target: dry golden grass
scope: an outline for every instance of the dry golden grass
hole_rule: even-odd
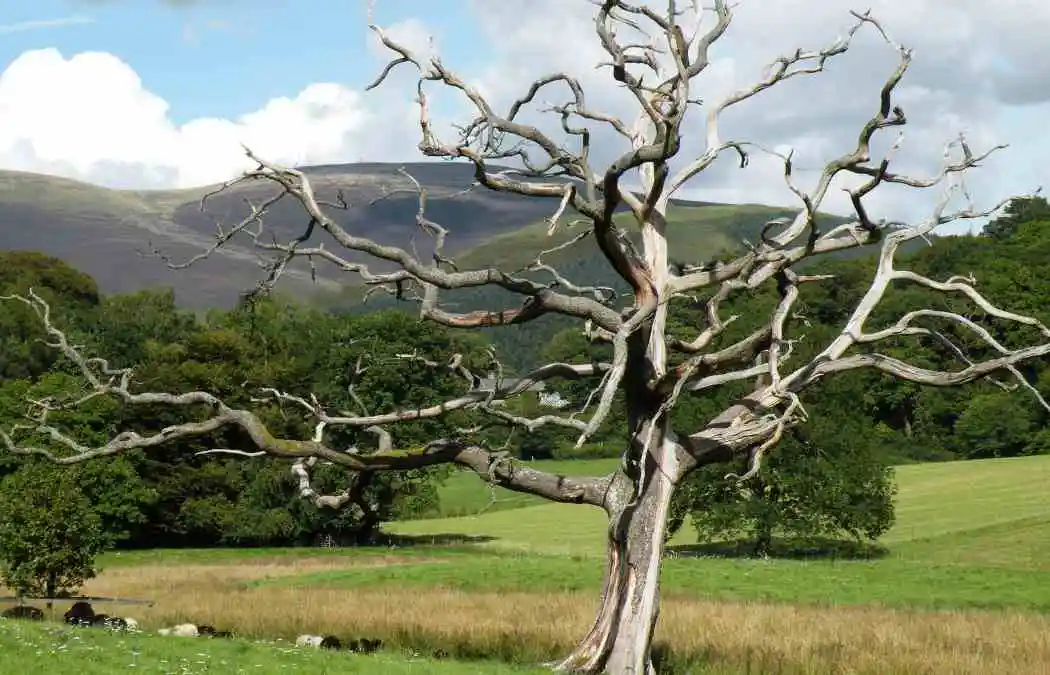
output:
[[[349,559],[329,557],[255,560],[224,564],[144,565],[107,570],[85,587],[84,594],[150,598],[157,602],[152,609],[97,605],[97,611],[135,615],[147,628],[187,621],[208,623],[249,636],[288,637],[305,632],[384,638],[388,643],[431,649],[440,647],[465,657],[481,655],[535,662],[566,652],[589,625],[597,601],[592,593],[474,593],[441,589],[334,589],[249,584],[256,580],[364,565],[399,564],[396,555]],[[1050,616],[1013,612],[928,612],[862,608],[836,609],[748,603],[720,603],[670,597],[663,602],[658,640],[670,644],[676,662],[689,653],[722,672],[873,674],[985,674],[1044,675],[1050,659]],[[434,559],[433,564],[455,564]]]

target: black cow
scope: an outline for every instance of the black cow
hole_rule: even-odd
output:
[[[44,614],[41,609],[31,606],[22,605],[9,608],[0,613],[0,617],[7,619],[21,619],[37,621],[43,620]]]
[[[65,623],[75,626],[91,626],[96,614],[89,603],[82,601],[78,601],[67,611],[63,614]]]

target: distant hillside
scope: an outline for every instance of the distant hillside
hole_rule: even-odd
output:
[[[230,306],[261,278],[259,259],[245,240],[186,270],[172,272],[158,259],[141,256],[136,250],[147,250],[151,242],[178,262],[205,250],[212,242],[218,222],[227,227],[250,213],[245,199],[257,203],[276,193],[274,185],[261,182],[239,186],[209,200],[207,212],[199,212],[200,197],[216,186],[180,190],[146,191],[112,190],[62,178],[22,172],[0,171],[0,250],[34,250],[53,255],[94,277],[104,293],[126,292],[157,285],[174,287],[179,305],[194,308]],[[428,217],[451,226],[447,250],[453,254],[537,221],[549,213],[550,203],[480,190],[462,194],[473,178],[469,167],[453,163],[367,164],[306,167],[320,198],[332,200],[340,189],[353,208],[331,214],[346,228],[382,242],[407,246],[421,237],[413,219],[418,205],[410,183],[396,171],[403,165],[429,190]],[[279,288],[298,296],[337,291],[347,280],[323,265],[318,265],[318,285],[312,284],[302,264],[288,274]],[[301,211],[290,200],[271,210],[266,221],[267,229],[285,239],[305,226]],[[399,191],[375,205],[369,203],[389,191]]]
[[[756,242],[763,226],[771,219],[795,215],[796,211],[788,208],[751,204],[736,205],[682,201],[673,205],[668,214],[668,234],[670,255],[673,260],[695,264],[742,253],[746,242]],[[547,273],[521,272],[535,261],[538,254],[568,242],[580,232],[580,226],[571,229],[569,222],[562,222],[553,236],[548,236],[548,223],[541,220],[516,229],[495,235],[455,256],[455,262],[462,270],[494,265],[504,271],[547,280],[551,279]],[[607,263],[592,239],[587,238],[573,245],[543,256],[543,261],[555,267],[571,281],[580,284],[600,284],[626,288]],[[454,294],[457,302],[468,303],[467,298],[490,299],[490,295],[512,297],[499,290],[479,289]],[[639,234],[627,214],[622,213],[617,216],[636,244],[640,244]],[[817,220],[825,228],[845,222],[845,218],[823,214]],[[358,287],[347,289],[342,301],[355,303],[362,295]],[[329,302],[338,305],[340,300],[334,298]],[[454,293],[447,293],[450,300]]]
[[[695,264],[729,257],[745,250],[745,242],[755,243],[763,226],[771,219],[796,215],[793,209],[753,204],[734,205],[679,201],[668,211],[668,233],[670,257],[675,260]],[[547,235],[547,223],[539,221],[498,235],[454,257],[461,270],[494,265],[507,272],[546,281],[552,279],[546,272],[521,272],[535,260],[537,254],[570,240],[579,232],[563,224],[553,237]],[[519,327],[500,327],[484,330],[495,344],[504,364],[518,371],[535,364],[540,350],[559,332],[573,325],[573,320],[559,316],[545,316]],[[588,238],[542,258],[568,280],[578,285],[598,285],[611,287],[623,294],[629,289],[609,266],[592,239]],[[521,304],[521,298],[496,287],[442,292],[441,303],[444,308],[455,311],[512,308]],[[417,305],[406,302],[396,303],[389,295],[377,294],[365,304],[361,303],[364,288],[359,283],[336,294],[325,293],[319,302],[334,309],[353,313],[395,307],[411,312],[417,311]],[[821,214],[817,221],[824,230],[846,221],[843,217]],[[635,242],[639,244],[637,228],[632,228],[627,214],[619,214],[619,218]],[[868,250],[850,252],[845,255],[870,254]]]
[[[744,240],[755,240],[764,223],[777,217],[796,214],[794,210],[753,204],[736,205],[681,203],[668,212],[669,249],[672,258],[693,263],[697,263],[740,250]],[[565,224],[553,237],[547,237],[547,223],[539,222],[509,233],[499,235],[459,256],[457,262],[466,267],[473,267],[485,263],[498,265],[502,269],[519,269],[533,262],[537,253],[571,239],[579,230],[569,230]],[[549,262],[573,260],[582,256],[601,256],[591,239],[543,258]],[[627,216],[621,215],[619,219],[629,231],[633,231]],[[829,222],[840,222],[835,217],[827,217]]]
[[[229,227],[250,213],[246,200],[256,204],[275,193],[274,185],[261,182],[241,185],[210,199],[206,213],[199,210],[200,197],[216,186],[179,190],[136,191],[107,189],[64,178],[22,172],[0,171],[0,250],[33,250],[58,257],[96,279],[103,293],[129,292],[152,286],[172,286],[180,306],[196,309],[231,306],[240,294],[261,280],[260,260],[245,238],[186,270],[172,271],[156,258],[140,255],[152,244],[178,262],[194,256],[212,244],[217,224]],[[538,252],[568,238],[572,233],[564,228],[553,238],[548,238],[542,220],[551,214],[555,202],[479,190],[464,191],[473,181],[472,169],[464,164],[428,162],[403,165],[370,163],[306,167],[320,198],[330,200],[341,190],[352,208],[331,213],[345,228],[381,242],[416,248],[425,254],[431,243],[414,222],[418,202],[409,182],[396,172],[402,165],[428,189],[428,217],[450,228],[446,249],[463,266],[494,264],[513,271],[530,263]],[[753,240],[764,221],[791,211],[756,205],[733,206],[684,201],[674,204],[671,233],[672,255],[686,261],[697,261],[739,249],[742,239]],[[315,284],[302,263],[287,273],[279,289],[298,297],[316,299],[325,305],[345,307],[361,294],[345,290],[357,282],[320,263]],[[549,257],[577,279],[606,284],[615,281],[591,242],[579,245]],[[265,227],[284,241],[302,231],[304,223],[302,211],[290,200],[271,209]],[[314,242],[327,235],[314,233]],[[475,300],[488,301],[484,292]]]
[[[149,191],[112,190],[62,178],[20,172],[0,171],[0,250],[34,250],[57,257],[95,278],[101,291],[108,294],[134,291],[153,286],[173,287],[179,306],[195,309],[231,306],[263,277],[258,258],[246,239],[185,270],[171,271],[160,260],[138,254],[152,243],[177,261],[187,259],[211,246],[218,222],[227,228],[249,214],[247,201],[257,204],[276,193],[274,185],[260,182],[242,185],[209,199],[206,213],[199,210],[200,197],[216,186],[179,190]],[[400,164],[367,163],[306,167],[320,199],[332,201],[340,190],[352,208],[330,212],[348,230],[383,243],[401,245],[426,256],[433,242],[414,224],[418,201],[410,182],[397,172],[403,166],[428,189],[428,217],[450,228],[446,251],[462,269],[495,265],[509,273],[522,273],[540,251],[557,246],[577,234],[566,217],[553,237],[548,237],[546,222],[556,202],[497,193],[478,188],[465,191],[473,182],[472,168],[455,162]],[[746,242],[756,242],[763,225],[771,219],[794,215],[794,209],[753,204],[733,205],[677,200],[668,213],[671,258],[682,262],[700,263],[742,252]],[[286,274],[278,289],[298,298],[339,311],[360,312],[395,306],[414,313],[418,307],[379,294],[365,306],[361,281],[320,262],[316,284],[302,263]],[[572,324],[562,317],[544,317],[523,327],[487,331],[508,366],[519,369],[531,364],[552,336]],[[626,289],[590,238],[543,258],[573,283]],[[522,299],[498,289],[486,288],[442,293],[442,305],[453,310],[518,307]],[[300,234],[305,226],[302,210],[291,199],[268,212],[265,227],[283,241]],[[845,221],[839,216],[821,215],[821,226],[826,228]],[[619,217],[637,243],[638,233],[622,212]],[[842,257],[870,254],[872,249],[845,252]],[[548,281],[550,275],[529,272],[524,274]],[[322,241],[326,234],[316,232],[312,241]]]

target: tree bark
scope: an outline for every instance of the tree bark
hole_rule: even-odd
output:
[[[556,671],[592,675],[656,675],[650,652],[659,612],[659,574],[672,498],[683,471],[679,449],[664,408],[668,394],[657,391],[651,382],[667,373],[666,304],[660,303],[649,320],[627,338],[623,390],[626,397],[629,441],[623,468],[614,478],[604,505],[609,517],[607,560],[600,610],[589,632],[569,656],[554,666]],[[645,261],[632,260],[627,278],[635,288],[636,309],[640,312],[654,293],[658,295],[668,279],[667,244],[665,233],[667,199],[659,199],[641,228]],[[643,184],[656,184],[656,168],[650,165],[648,171],[642,169]]]
[[[608,556],[599,612],[590,630],[570,655],[552,666],[559,672],[593,675],[652,675],[656,672],[650,657],[650,649],[659,611],[659,568],[664,549],[664,537],[671,500],[678,478],[676,473],[662,472],[651,454],[643,464],[645,470],[640,490],[636,492],[636,479],[621,471],[613,483],[608,506],[610,517],[607,550]],[[662,439],[657,439],[653,446],[660,448]]]

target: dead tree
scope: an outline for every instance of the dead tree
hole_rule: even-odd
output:
[[[247,151],[257,166],[229,184],[266,180],[280,188],[275,197],[253,207],[248,217],[221,233],[212,251],[235,237],[248,237],[271,261],[260,289],[270,288],[294,258],[327,262],[372,287],[419,300],[421,319],[459,328],[522,324],[551,312],[577,319],[591,338],[611,343],[613,358],[608,363],[541,365],[511,385],[484,392],[455,356],[446,365],[419,360],[420,367],[448,367],[465,378],[465,394],[418,409],[356,414],[331,411],[306,393],[268,391],[265,395],[296,407],[317,424],[313,438],[276,438],[252,410],[232,408],[209,392],[166,393],[133,391],[130,371],[84,355],[53,325],[48,308],[36,295],[17,298],[37,310],[54,345],[79,367],[92,396],[114,396],[128,405],[157,404],[210,411],[209,415],[147,435],[127,430],[100,447],[87,447],[48,422],[47,413],[56,403],[36,402],[30,419],[2,436],[10,452],[71,464],[238,426],[252,439],[254,454],[295,459],[303,495],[321,505],[340,505],[354,500],[352,487],[340,495],[318,495],[310,486],[310,467],[320,460],[363,474],[455,463],[493,484],[556,501],[602,508],[608,515],[608,556],[599,612],[577,649],[550,667],[563,673],[653,673],[649,650],[658,613],[658,578],[668,508],[677,484],[698,465],[749,457],[752,475],[786,430],[806,419],[798,394],[829,375],[866,368],[925,385],[954,386],[1006,371],[1044,403],[1015,365],[1050,353],[1050,331],[1036,320],[998,308],[980,294],[971,278],[955,277],[939,281],[896,267],[895,254],[902,245],[952,221],[988,216],[999,206],[982,211],[971,205],[961,177],[992,152],[973,154],[962,136],[947,144],[943,168],[933,177],[913,177],[892,171],[889,156],[872,160],[870,143],[878,132],[907,124],[893,93],[910,65],[911,52],[892,41],[874,17],[858,13],[846,37],[819,51],[799,50],[776,61],[758,82],[706,107],[706,147],[696,158],[679,158],[683,127],[699,106],[692,88],[709,63],[709,49],[729,28],[732,13],[726,0],[715,0],[713,26],[703,30],[698,2],[681,12],[672,0],[666,12],[619,0],[600,0],[595,11],[596,38],[610,59],[605,65],[638,109],[633,124],[589,107],[580,80],[561,72],[536,80],[504,114],[436,58],[424,60],[369,23],[394,57],[371,86],[379,86],[393,69],[405,66],[418,70],[419,149],[426,157],[458,159],[472,164],[478,186],[552,202],[551,229],[570,213],[585,221],[592,242],[632,291],[625,301],[604,289],[575,284],[541,260],[533,270],[550,274],[549,283],[493,268],[461,270],[443,253],[448,229],[426,218],[426,189],[418,184],[418,226],[435,239],[431,259],[359,236],[337,224],[331,211],[348,205],[321,201],[304,173],[274,165]],[[874,113],[859,131],[857,145],[824,166],[814,190],[806,193],[792,179],[792,157],[779,155],[787,185],[801,202],[794,219],[771,222],[751,249],[721,266],[669,265],[666,215],[671,198],[724,153],[770,152],[753,143],[721,137],[720,113],[790,79],[818,74],[848,47],[862,28],[879,33],[899,59],[873,102]],[[417,448],[393,448],[389,434],[374,452],[347,452],[325,443],[325,429],[338,426],[391,429],[399,423],[470,408],[510,426],[560,425],[578,431],[580,444],[605,423],[616,392],[625,392],[629,438],[620,469],[600,477],[567,477],[536,470],[482,444],[470,428]],[[838,334],[811,358],[790,358],[800,284],[826,282],[829,277],[796,272],[801,261],[882,242],[871,284]],[[885,329],[869,329],[867,321],[891,283],[906,283],[969,299],[986,316],[1026,325],[1042,336],[1036,345],[1006,348],[984,327],[962,314],[916,308]],[[903,337],[943,338],[936,321],[981,340],[994,355],[951,371],[932,371],[874,351],[876,342]],[[519,418],[498,405],[540,381],[561,377],[600,377],[593,410],[583,414]],[[932,214],[920,222],[894,228],[869,216],[864,199],[880,184],[945,189]],[[752,390],[700,429],[672,429],[669,413],[683,396],[702,396],[730,382],[755,383]],[[770,284],[779,288],[779,303],[754,332],[728,344],[721,306],[730,296],[751,294]],[[428,117],[427,87],[433,83],[457,91],[477,112],[453,141],[440,140]],[[522,298],[520,306],[458,313],[441,304],[442,291],[494,286]],[[668,335],[665,322],[673,301],[707,289],[706,322],[689,341]],[[842,176],[861,184],[849,191],[855,215],[851,222],[821,232],[816,217],[834,179]],[[305,234],[283,242],[263,236],[267,210],[282,198],[295,201],[304,210]],[[567,102],[552,109],[564,135],[557,139],[520,119],[520,112],[539,95],[559,87],[568,93]],[[623,153],[606,168],[591,166],[592,128],[610,130],[624,145]],[[622,209],[641,233],[638,247],[612,215]],[[947,207],[958,193],[966,195],[966,206],[954,212]],[[328,246],[307,244],[311,233],[324,231]],[[386,266],[382,272],[358,261],[361,253]],[[496,161],[517,167],[512,171],[494,169]],[[67,451],[54,452],[33,437]],[[641,186],[625,184],[636,174]]]

